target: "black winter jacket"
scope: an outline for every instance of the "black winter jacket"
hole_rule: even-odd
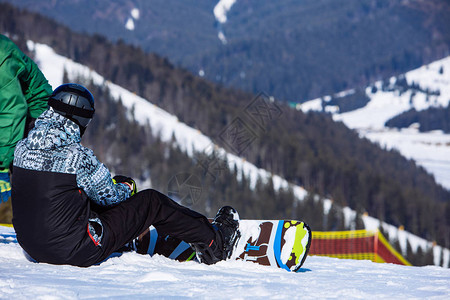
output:
[[[120,183],[114,185],[109,171],[95,156],[92,151],[80,145],[80,134],[79,127],[73,122],[56,113],[51,107],[37,119],[35,128],[29,133],[28,137],[18,143],[15,152],[12,186],[13,224],[17,235],[18,242],[29,255],[39,262],[44,262],[56,264],[76,264],[76,253],[88,243],[100,244],[102,237],[94,227],[102,226],[101,222],[90,209],[91,201],[104,207],[119,203],[127,199],[131,192],[128,186]]]

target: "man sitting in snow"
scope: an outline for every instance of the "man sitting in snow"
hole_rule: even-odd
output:
[[[48,102],[50,107],[36,121],[35,127],[29,134],[27,138],[19,142],[15,151],[14,168],[12,184],[13,223],[19,244],[35,261],[56,264],[67,264],[86,267],[100,262],[137,237],[152,225],[162,234],[181,239],[191,244],[196,251],[200,261],[207,264],[212,264],[230,257],[238,235],[239,218],[237,212],[229,206],[221,208],[212,224],[202,215],[179,205],[163,194],[151,189],[137,192],[135,181],[128,177],[116,176],[112,179],[109,171],[95,156],[91,150],[81,146],[80,140],[94,114],[94,98],[86,88],[77,84],[64,84],[56,89],[50,97]]]

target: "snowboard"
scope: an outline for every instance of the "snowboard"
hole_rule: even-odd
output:
[[[293,220],[240,220],[239,227],[241,237],[237,242],[231,259],[247,261],[267,266],[272,266],[284,269],[288,271],[297,272],[303,264],[308,254],[311,242],[312,235],[309,226],[304,222]],[[188,243],[172,237],[159,235],[156,229],[152,226],[138,238],[136,245],[138,253],[154,255],[159,254],[175,260],[182,261],[196,260],[195,252]]]

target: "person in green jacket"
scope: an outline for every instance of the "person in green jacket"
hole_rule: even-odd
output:
[[[23,138],[28,128],[32,128],[34,121],[40,114],[46,110],[48,106],[47,101],[52,92],[52,88],[45,77],[34,62],[21,51],[10,39],[5,36],[0,34],[0,203],[9,199],[11,194],[10,175],[10,167],[13,160],[14,150],[17,142]]]

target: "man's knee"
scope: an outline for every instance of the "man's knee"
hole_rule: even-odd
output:
[[[166,197],[166,196],[157,191],[153,189],[147,189],[137,193],[137,194],[132,197],[136,197],[142,199],[140,200],[151,206],[154,205],[159,205],[167,202],[171,200]]]

